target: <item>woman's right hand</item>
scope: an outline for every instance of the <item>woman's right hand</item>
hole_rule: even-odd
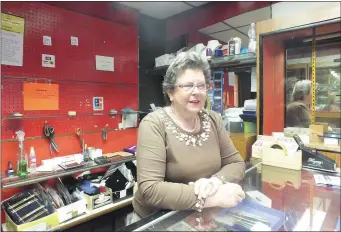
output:
[[[219,207],[228,208],[233,207],[235,206],[245,198],[245,194],[240,185],[232,183],[227,183],[222,185],[221,185],[218,190],[215,194],[207,198],[205,205],[205,207]]]

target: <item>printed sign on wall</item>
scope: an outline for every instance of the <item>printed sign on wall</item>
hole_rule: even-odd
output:
[[[34,83],[24,83],[23,90],[24,106],[24,110],[59,110],[59,85],[57,84]]]
[[[53,55],[42,54],[42,66],[44,67],[55,68],[55,56]]]
[[[93,97],[93,110],[95,111],[99,111],[104,110],[104,102],[103,97]]]
[[[71,36],[71,45],[74,46],[78,46],[78,37]]]
[[[43,45],[50,46],[52,46],[52,38],[49,36],[43,36]]]
[[[24,37],[25,19],[17,17],[12,15],[1,13],[1,64],[15,66],[23,66],[23,45]]]
[[[95,58],[96,62],[96,70],[107,71],[114,71],[114,57],[101,56],[97,55],[96,56]]]

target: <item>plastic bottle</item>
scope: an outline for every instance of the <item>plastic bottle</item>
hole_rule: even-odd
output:
[[[248,31],[249,42],[248,47],[248,52],[252,52],[255,53],[256,51],[256,32],[255,23],[251,23],[250,27]]]
[[[25,132],[21,131],[17,131],[16,133],[18,141],[19,141],[18,162],[17,160],[17,173],[19,177],[27,177],[28,173],[27,167],[28,167],[27,159],[27,155],[24,149],[24,140]]]
[[[29,163],[30,173],[36,173],[37,165],[36,160],[36,156],[35,151],[33,146],[30,147]]]

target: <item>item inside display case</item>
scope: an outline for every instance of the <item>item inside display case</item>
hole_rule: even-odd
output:
[[[137,229],[139,231],[278,231],[284,223],[285,217],[284,213],[274,209],[266,207],[250,200],[245,199],[235,207],[229,208],[209,208],[200,213],[191,211],[173,211],[163,216],[162,219],[159,218]]]

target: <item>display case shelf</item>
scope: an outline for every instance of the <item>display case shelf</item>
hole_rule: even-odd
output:
[[[341,118],[341,112],[337,112],[321,111],[316,111],[315,113],[315,117],[324,118]]]

